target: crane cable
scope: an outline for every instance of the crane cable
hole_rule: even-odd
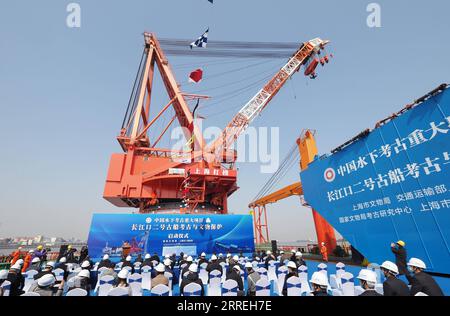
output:
[[[272,191],[273,187],[280,182],[291,168],[299,161],[300,157],[300,153],[299,153],[297,144],[295,144],[289,151],[279,167],[275,173],[271,177],[255,197],[252,201],[255,201],[265,196]]]

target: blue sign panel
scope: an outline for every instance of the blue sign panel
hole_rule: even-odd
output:
[[[390,244],[399,240],[405,241],[408,256],[420,258],[425,261],[430,270],[450,274],[450,90],[447,89],[413,108],[381,127],[374,130],[366,137],[355,142],[341,151],[312,163],[301,175],[302,182],[306,201],[315,209],[351,243],[372,262],[380,263],[385,260],[394,259],[390,249]]]
[[[251,216],[247,215],[180,215],[148,214],[94,214],[88,240],[89,252],[92,258],[99,258],[106,253],[113,257],[120,257],[122,253],[122,246],[126,241],[131,245],[130,254],[146,253],[163,255],[183,252],[192,255],[197,255],[202,252],[209,253],[250,253],[254,251],[253,221]]]

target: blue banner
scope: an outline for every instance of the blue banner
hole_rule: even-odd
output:
[[[406,112],[337,153],[312,163],[301,175],[305,198],[308,203],[315,209],[351,243],[372,262],[380,263],[385,260],[394,258],[389,245],[399,240],[405,241],[408,256],[420,258],[425,261],[430,270],[443,273],[450,273],[450,143],[450,90],[446,89]]]
[[[254,249],[253,222],[251,215],[175,215],[153,214],[94,214],[88,240],[89,253],[91,257],[97,259],[106,254],[118,258],[122,256],[122,247],[125,241],[130,245],[130,254],[134,255],[147,253],[163,255],[183,252],[190,255],[197,255],[203,252],[208,254],[215,253],[252,253]]]

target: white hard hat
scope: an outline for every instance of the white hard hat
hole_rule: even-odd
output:
[[[328,282],[327,277],[325,274],[318,271],[316,272],[314,272],[311,278],[310,283],[325,287],[326,286],[328,286]]]
[[[232,256],[231,255],[230,253],[229,253],[228,252],[226,256],[227,258]]]
[[[216,255],[212,255],[211,258],[212,262],[214,260],[217,260],[217,256]]]
[[[183,255],[183,259],[186,259],[188,256],[189,255],[185,254]]]
[[[421,260],[417,258],[411,258],[408,263],[407,265],[410,266],[419,268],[424,269],[426,269],[426,264]]]
[[[383,269],[385,269],[392,272],[396,275],[400,273],[399,272],[398,268],[396,264],[390,261],[385,261],[380,267]]]
[[[147,253],[144,258],[147,259],[148,259],[152,256],[151,255]]]
[[[223,254],[221,253],[219,253],[219,257],[223,257]]]
[[[255,257],[256,262],[257,261],[260,261],[260,257]]]
[[[132,260],[132,257],[131,256],[127,256],[126,258],[126,262],[127,260],[128,262]]]
[[[240,258],[236,255],[234,255],[233,258],[234,261],[238,261],[239,259]]]
[[[35,263],[40,262],[40,258],[38,257],[36,257],[32,259],[32,263]]]
[[[17,270],[21,270],[22,266],[21,268],[21,265],[16,262],[15,264],[11,266],[11,269]]]
[[[103,260],[108,260],[109,259],[109,255],[107,254],[106,253],[103,257]]]
[[[59,261],[61,263],[66,263],[66,258],[65,257],[61,257]]]
[[[273,253],[269,250],[267,250],[266,253],[268,255],[272,254]]]
[[[193,260],[192,256],[188,256],[186,260],[188,262],[192,262]]]
[[[42,287],[47,287],[53,285],[56,281],[55,277],[51,274],[46,274],[39,278],[37,284]]]
[[[241,271],[241,269],[239,265],[235,265],[234,264],[233,269],[239,272]]]
[[[247,262],[245,265],[245,268],[253,268],[253,266],[251,262]]]
[[[19,265],[23,265],[24,261],[23,259],[19,259],[15,262],[18,263]]]
[[[283,254],[284,254],[284,251],[282,250],[278,253]]]
[[[0,270],[0,280],[5,280],[7,277],[9,273],[9,271],[7,270]]]
[[[90,267],[90,262],[86,260],[82,262],[81,266],[82,268],[86,268]]]
[[[323,245],[321,246],[325,245],[325,242],[320,243]]]
[[[362,269],[357,277],[357,279],[365,281],[371,283],[376,284],[377,282],[376,273],[373,271],[366,269]]]
[[[81,270],[78,274],[79,277],[83,277],[88,278],[90,277],[90,273],[89,270]]]
[[[203,251],[201,254],[201,257],[205,257],[206,255],[205,251],[204,253]]]
[[[302,253],[298,251],[298,252],[295,253],[295,256],[298,257],[302,257]]]
[[[46,267],[50,267],[55,268],[55,262],[51,261],[50,261],[46,263]]]
[[[127,279],[128,275],[129,275],[129,271],[126,269],[122,269],[118,274],[118,278],[123,279]]]
[[[33,248],[32,250],[29,251],[30,254],[33,254],[34,252]]]
[[[287,265],[288,269],[289,268],[297,269],[297,264],[296,266],[295,262],[291,261],[289,261]]]
[[[172,262],[171,261],[170,259],[166,258],[163,262],[165,266],[170,266]]]
[[[155,267],[155,270],[158,272],[165,272],[165,268],[164,264],[160,263]]]
[[[198,267],[197,264],[191,264],[189,267],[189,271],[192,272],[196,273],[198,271]]]
[[[296,253],[296,251],[297,250],[293,249],[292,248],[291,253]]]

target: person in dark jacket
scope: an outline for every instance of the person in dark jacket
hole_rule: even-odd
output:
[[[306,262],[304,261],[302,257],[302,253],[298,251],[299,252],[296,252],[295,256],[295,260],[294,262],[296,263],[297,267],[304,266],[306,266]]]
[[[142,256],[142,254],[138,254],[136,259],[135,259],[134,263],[141,263],[141,265],[143,261]]]
[[[103,268],[101,267],[105,267],[109,268],[112,264],[112,263],[108,254],[105,254],[99,264],[97,268],[98,269]]]
[[[407,260],[407,252],[405,248],[406,243],[400,240],[396,243],[392,243],[391,246],[391,251],[394,253],[395,257],[395,262],[397,266],[399,271],[399,275],[405,275],[408,273],[406,264]]]
[[[198,263],[198,266],[200,266],[204,263],[208,263],[207,258],[206,260],[206,255],[203,251],[203,253],[201,253]]]
[[[76,260],[75,254],[77,250],[78,249],[73,248],[72,245],[69,245],[67,248],[67,250],[64,256],[66,257],[67,263],[77,263],[77,258]]]
[[[362,269],[357,277],[360,281],[361,286],[365,291],[361,294],[358,296],[384,296],[375,291],[375,287],[377,283],[377,278],[375,272],[367,269]]]
[[[389,261],[385,261],[380,267],[386,279],[383,283],[383,290],[384,296],[409,296],[409,289],[407,285],[396,277],[398,274],[398,266],[394,263]]]
[[[428,274],[423,271],[427,268],[425,264],[422,260],[415,258],[411,258],[408,264],[408,270],[414,275],[406,275],[411,284],[410,295],[414,297],[417,293],[421,292],[429,296],[444,296],[443,292],[435,280]]]
[[[287,296],[287,280],[291,277],[296,276],[294,277],[298,277],[298,272],[296,263],[292,261],[289,261],[287,265],[288,269],[288,273],[285,277],[285,278],[282,291],[283,296]]]
[[[66,262],[66,258],[65,257],[61,257],[59,261],[55,266],[55,269],[62,269],[64,272],[64,278],[63,276],[64,281],[67,281],[67,276],[68,278],[69,273]]]
[[[240,264],[237,262],[239,261],[239,257],[236,255],[229,259],[228,263],[228,267],[226,271],[226,278],[228,278],[228,275],[233,272],[233,267]]]
[[[184,276],[189,270],[190,265],[193,264],[193,260],[192,256],[188,256],[186,260],[186,265],[181,272],[182,278],[184,277]]]
[[[10,296],[19,296],[24,293],[23,289],[25,282],[24,276],[21,273],[21,266],[17,263],[11,267],[7,276],[6,280],[10,282],[11,283],[10,290]]]
[[[127,256],[122,262],[122,268],[121,266],[122,270],[124,267],[129,267],[132,269],[130,270],[129,270],[132,275],[134,272],[134,267],[132,263],[131,262],[132,258],[131,256]]]
[[[144,258],[144,260],[141,265],[141,267],[147,266],[152,267],[152,263],[150,254],[146,254]]]
[[[55,263],[53,262],[47,262],[46,265],[43,270],[40,271],[34,276],[34,280],[38,280],[39,279],[43,276],[47,274],[51,274],[54,276],[55,276],[53,272],[55,265]]]
[[[227,280],[231,279],[236,281],[238,285],[238,296],[242,296],[245,294],[244,291],[244,287],[242,278],[240,274],[241,270],[239,264],[237,264],[233,266],[232,270],[228,275],[227,273],[226,280]]]
[[[32,259],[31,264],[26,271],[34,270],[36,271],[40,271],[41,267],[41,262],[39,258],[40,257],[36,257]]]
[[[86,260],[87,260],[87,259],[89,255],[88,251],[88,247],[87,246],[83,246],[80,252],[80,254],[78,262],[80,264]]]
[[[160,259],[158,255],[155,253],[150,257],[150,261],[155,261],[157,262],[155,266],[160,263]],[[153,268],[153,265],[152,266]]]
[[[274,255],[273,255],[271,251],[267,251],[266,253],[265,264],[266,269],[270,268],[269,267],[269,262],[273,260],[274,262],[276,259]]]
[[[168,272],[172,274],[172,276],[174,276],[174,272],[171,267],[172,263],[172,262],[169,258],[165,258],[167,259],[164,259],[163,263],[165,267],[165,272]]]
[[[201,289],[201,296],[204,296],[205,294],[202,280],[200,279],[197,272],[198,272],[198,267],[195,263],[191,263],[193,264],[190,264],[187,276],[182,280],[180,287],[180,295],[184,294],[184,289],[188,284],[192,283],[196,283],[200,285]]]
[[[220,272],[222,275],[223,273],[223,269],[221,265],[219,264],[218,259],[216,255],[212,255],[211,257],[211,261],[206,268],[206,270],[208,273],[208,274],[215,270],[221,271]]]

